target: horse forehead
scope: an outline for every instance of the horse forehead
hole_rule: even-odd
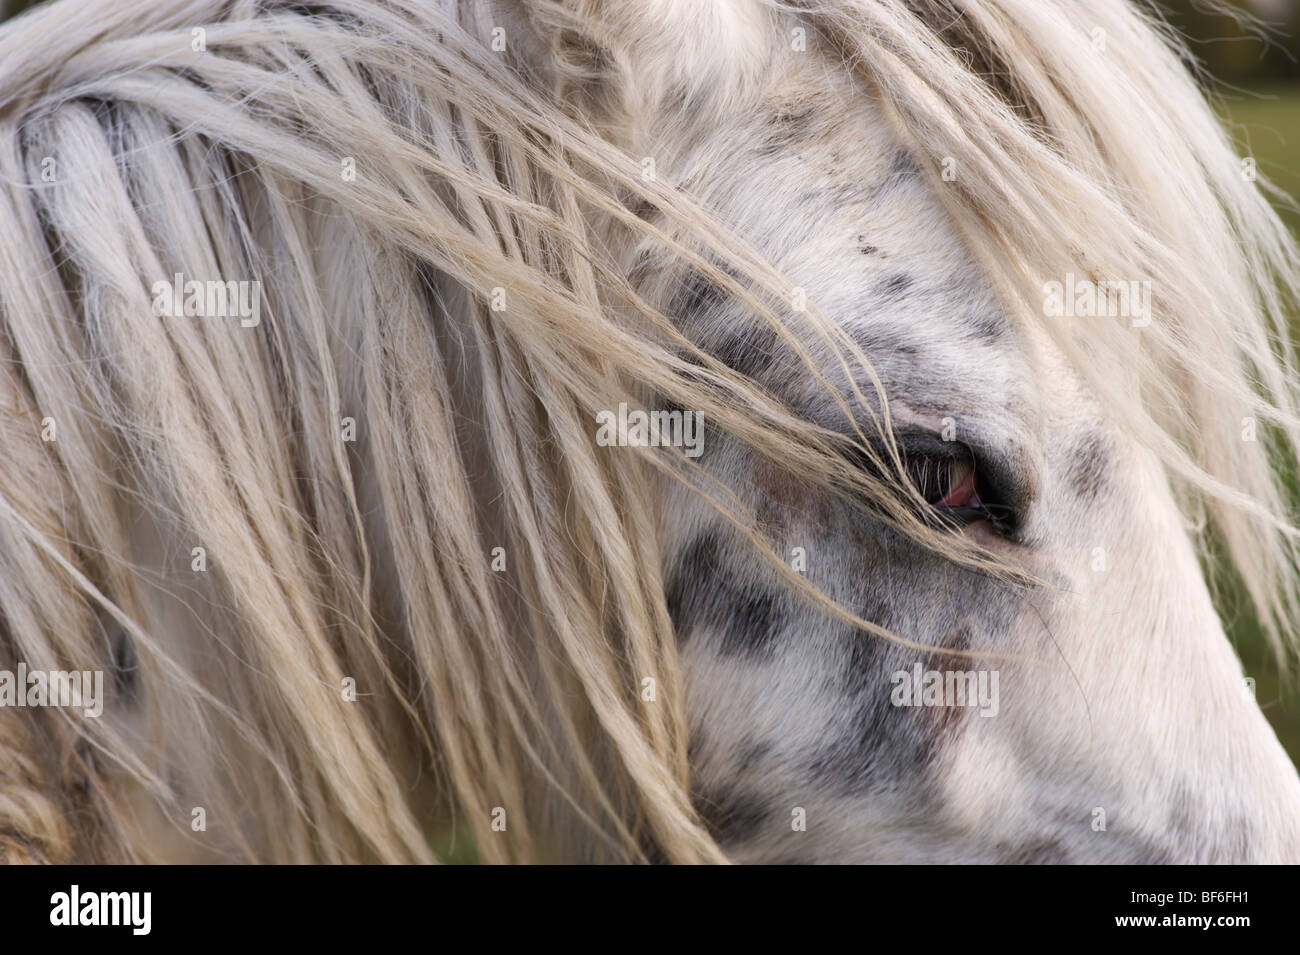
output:
[[[847,331],[866,353],[890,393],[926,412],[953,413],[1000,403],[1015,407],[1021,417],[1034,402],[1025,343],[956,233],[935,191],[944,181],[925,172],[902,146],[869,99],[835,87],[820,102],[806,96],[770,98],[761,110],[715,135],[743,145],[720,151],[706,138],[686,158],[683,173],[696,192],[768,257],[808,302]],[[742,373],[760,380],[803,377],[773,336],[717,286],[692,269],[679,274],[671,305],[678,318]]]
[[[860,347],[870,363],[871,373],[851,362],[847,371],[827,345],[805,341],[821,374],[815,376],[769,326],[698,273],[688,273],[677,284],[672,309],[702,345],[733,370],[763,384],[817,419],[834,417],[837,403],[823,383],[828,379],[842,389],[856,385],[870,401],[874,391],[871,372],[878,377],[892,406],[919,424],[937,425],[948,415],[1007,431],[1025,431],[1041,414],[1043,396],[1031,360],[1028,342],[1013,326],[972,269],[937,270],[921,256],[898,255],[886,268],[859,265],[860,254],[840,243],[814,243],[802,253],[810,267],[801,270],[788,261],[781,266],[807,299]]]

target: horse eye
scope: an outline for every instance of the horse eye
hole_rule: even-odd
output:
[[[1013,473],[996,456],[959,442],[948,441],[930,432],[911,431],[895,434],[902,467],[901,475],[927,504],[926,515],[943,526],[959,527],[986,519],[999,534],[1015,538],[1020,522],[1023,492]],[[856,466],[888,480],[890,476],[880,464],[886,454],[880,449],[874,457],[854,448],[847,453]]]
[[[944,510],[968,509],[981,509],[982,505],[978,490],[977,471],[974,463],[969,458],[925,455],[909,455],[904,458],[904,465],[908,478],[921,496],[933,507]]]

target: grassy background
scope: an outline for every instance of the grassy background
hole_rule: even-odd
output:
[[[1275,82],[1246,93],[1234,94],[1224,103],[1221,112],[1235,133],[1241,155],[1255,157],[1259,174],[1292,196],[1300,200],[1300,82]],[[1278,203],[1277,208],[1294,231],[1300,236],[1300,210]]]
[[[1300,82],[1276,81],[1264,83],[1247,93],[1234,93],[1224,99],[1222,112],[1234,133],[1241,155],[1255,157],[1259,174],[1293,197],[1300,197]],[[1252,620],[1245,618],[1230,621],[1229,631],[1248,675],[1256,679],[1257,700],[1293,761],[1300,767],[1300,687],[1293,679],[1281,680],[1270,652]],[[1300,210],[1279,200],[1277,208],[1294,232],[1300,237]],[[1295,317],[1296,332],[1300,335],[1300,316]]]

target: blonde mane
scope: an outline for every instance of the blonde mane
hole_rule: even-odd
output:
[[[811,590],[773,551],[727,489],[709,483],[676,448],[610,456],[593,441],[594,413],[654,393],[688,408],[809,480],[880,502],[902,530],[944,554],[1016,576],[898,507],[904,489],[849,468],[834,440],[687,340],[631,286],[604,239],[652,243],[749,304],[806,360],[817,337],[866,369],[868,359],[815,309],[791,313],[788,282],[681,190],[646,178],[618,135],[630,113],[655,110],[683,83],[721,110],[746,79],[688,75],[664,61],[662,86],[634,89],[626,74],[629,7],[592,2],[523,4],[544,71],[494,49],[489,3],[339,0],[310,4],[205,0],[58,0],[0,26],[0,353],[7,373],[0,414],[0,666],[110,672],[114,688],[100,720],[54,709],[0,709],[0,857],[49,861],[434,861],[451,851],[439,833],[471,838],[479,860],[726,861],[691,805],[685,711],[650,502],[658,471],[692,483],[732,519],[794,587]],[[1297,532],[1281,476],[1297,466],[1300,424],[1287,314],[1300,297],[1300,255],[1204,100],[1167,31],[1122,0],[834,0],[762,8],[775,45],[801,24],[816,55],[829,56],[880,102],[1017,320],[1045,325],[1111,413],[1166,463],[1190,522],[1223,540],[1222,568],[1243,581],[1280,656],[1294,640]],[[1153,322],[1053,323],[1041,313],[1043,283],[1070,272],[1151,282]],[[154,286],[180,272],[186,279],[261,282],[261,322],[158,317]],[[835,396],[862,429],[888,430],[860,393]],[[810,592],[829,611],[883,638],[904,640]],[[647,203],[673,223],[671,233],[636,214]],[[1259,442],[1242,441],[1243,422],[1257,422]]]

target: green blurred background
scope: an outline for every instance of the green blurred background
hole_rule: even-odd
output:
[[[1190,51],[1207,92],[1213,96],[1243,155],[1254,157],[1260,175],[1293,197],[1300,197],[1300,0],[1151,0],[1153,9],[1187,37]],[[1245,606],[1239,596],[1228,594],[1226,600],[1229,631],[1249,675],[1256,680],[1257,700],[1294,761],[1300,766],[1300,687],[1295,680],[1283,680],[1250,615],[1231,609]],[[1278,208],[1293,230],[1300,234],[1300,206],[1278,200]],[[32,5],[31,0],[0,0],[0,20]],[[1295,322],[1300,333],[1300,314]]]
[[[1160,0],[1158,7],[1186,38],[1208,92],[1215,98],[1243,156],[1255,157],[1259,174],[1291,197],[1300,197],[1300,0],[1237,0],[1213,5],[1202,0]],[[1244,612],[1234,617],[1230,608],[1226,622],[1248,676],[1255,678],[1257,700],[1294,762],[1300,767],[1300,687],[1294,679],[1282,679],[1254,621]],[[1280,199],[1274,202],[1294,233],[1300,234],[1300,207]],[[1240,596],[1228,595],[1228,608],[1245,606]],[[1299,314],[1293,319],[1300,332]]]

